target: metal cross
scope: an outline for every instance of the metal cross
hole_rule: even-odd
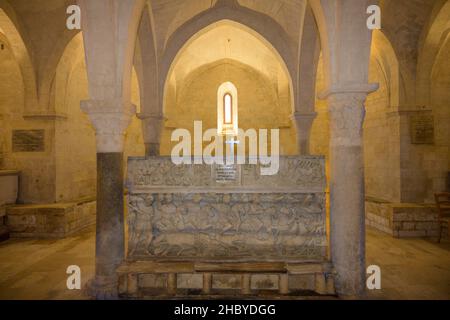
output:
[[[230,149],[230,152],[229,157],[233,159],[233,163],[234,161],[234,145],[238,145],[240,142],[239,140],[235,140],[233,137],[232,139],[225,142],[225,143],[229,145]]]

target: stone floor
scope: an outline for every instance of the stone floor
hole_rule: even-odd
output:
[[[83,291],[70,291],[66,289],[66,270],[69,265],[78,265],[81,269],[83,286],[94,274],[94,230],[90,228],[76,236],[61,240],[24,240],[12,239],[0,244],[0,299],[88,299]],[[379,265],[382,271],[382,290],[369,292],[369,298],[390,299],[450,299],[450,243],[437,244],[430,241],[418,239],[396,239],[369,228],[367,235],[367,263]]]

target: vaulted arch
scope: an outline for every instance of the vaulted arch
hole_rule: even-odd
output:
[[[405,101],[405,96],[404,87],[402,82],[400,69],[398,60],[394,50],[389,40],[382,31],[377,30],[373,32],[372,50],[372,54],[379,64],[382,69],[389,86],[389,98],[390,106],[394,107],[398,107],[401,103]]]
[[[138,31],[134,61],[136,71],[140,85],[141,109],[142,116],[159,114],[158,105],[159,105],[158,78],[158,68],[156,46],[156,41],[153,17],[152,11],[150,3],[147,3],[142,16]]]
[[[437,61],[442,48],[450,35],[450,1],[438,1],[433,13],[434,19],[431,19],[432,23],[425,31],[426,32],[423,36],[422,46],[419,50],[419,55],[417,71],[417,102],[421,105],[429,105],[431,96],[431,78],[436,61]]]
[[[55,85],[57,69],[62,60],[67,58],[67,53],[78,49],[73,46],[80,46],[80,31],[76,30],[71,31],[67,30],[64,30],[55,45],[51,54],[48,58],[45,64],[41,66],[39,74],[39,80],[38,93],[40,109],[40,112],[52,115],[53,114],[57,114],[52,95],[52,91]],[[66,58],[63,56],[66,55]]]
[[[143,11],[137,35],[134,61],[134,65],[138,79],[140,92],[140,99],[141,109],[138,118],[142,120],[142,127],[144,143],[146,147],[146,154],[151,155],[159,155],[160,136],[163,122],[162,111],[160,108],[160,99],[158,85],[159,70],[155,29],[153,13],[151,3],[147,1],[147,4]]]
[[[332,1],[320,0],[309,0],[317,25],[319,31],[323,58],[326,88],[326,93],[339,92],[339,91],[350,92],[367,92],[376,90],[377,85],[368,85],[368,75],[370,51],[372,36],[372,31],[366,27],[366,10],[369,5],[374,3],[367,0]]]
[[[34,112],[34,110],[38,109],[37,86],[36,75],[30,52],[27,47],[23,32],[21,32],[22,29],[14,11],[6,1],[0,0],[0,28],[4,33],[8,41],[15,58],[20,68],[23,79],[25,91],[25,107],[24,105],[25,114],[29,114]]]
[[[67,113],[66,107],[67,109],[66,99],[69,81],[70,81],[73,70],[84,57],[83,37],[81,31],[68,43],[60,58],[55,70],[52,74],[51,89],[48,89],[50,94],[49,105],[49,111],[58,115],[63,116]]]
[[[111,2],[96,2],[84,0],[78,0],[83,15],[82,24],[89,84],[89,92],[92,100],[129,100],[131,93],[131,78],[134,54],[138,28],[145,6],[145,0],[139,0],[115,3]]]
[[[265,15],[246,8],[235,5],[216,5],[216,6],[197,15],[185,23],[174,32],[169,39],[163,56],[160,65],[160,96],[163,98],[168,78],[172,68],[176,61],[177,57],[184,47],[209,30],[212,25],[221,21],[228,21],[250,33],[259,39],[277,55],[283,63],[285,70],[289,77],[291,92],[291,99],[293,102],[295,96],[293,91],[297,86],[296,77],[295,73],[297,69],[294,57],[295,50],[292,46],[286,33],[280,25],[271,18]]]
[[[316,77],[321,48],[320,43],[319,31],[316,24],[313,13],[310,6],[307,6],[305,11],[303,28],[300,37],[299,45],[298,78],[297,82],[298,86],[297,92],[298,96],[296,100],[296,112],[303,114],[314,113],[314,107],[316,92],[315,93],[316,81]]]

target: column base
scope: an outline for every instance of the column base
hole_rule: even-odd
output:
[[[94,279],[90,280],[86,286],[87,294],[91,297],[98,300],[115,300],[119,299],[118,292],[118,281],[117,277],[104,277],[96,276]]]

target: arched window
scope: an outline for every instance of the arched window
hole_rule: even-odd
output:
[[[233,123],[232,116],[232,97],[230,93],[226,93],[224,96],[224,124],[231,124]]]
[[[225,82],[218,89],[217,105],[218,123],[217,121],[218,131],[219,135],[238,135],[238,101],[237,90],[235,86],[230,82]]]

